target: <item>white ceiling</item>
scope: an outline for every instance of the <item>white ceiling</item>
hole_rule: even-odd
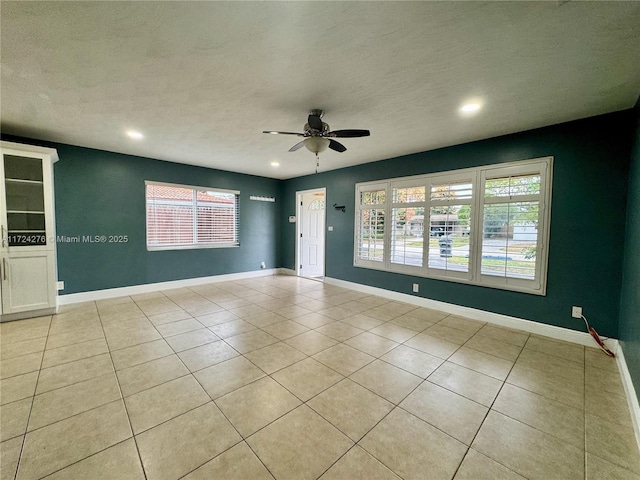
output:
[[[640,2],[317,2],[1,2],[1,110],[2,132],[178,162],[285,179],[314,172],[316,158],[305,149],[288,153],[298,137],[261,134],[262,130],[302,131],[309,109],[322,108],[331,129],[371,129],[371,137],[344,140],[346,153],[327,151],[320,155],[321,170],[335,169],[633,107],[640,90]],[[485,105],[478,115],[464,119],[458,114],[459,105],[471,98],[480,99]],[[124,135],[130,129],[142,132],[146,138],[135,142]],[[269,165],[275,159],[282,165],[276,169]]]

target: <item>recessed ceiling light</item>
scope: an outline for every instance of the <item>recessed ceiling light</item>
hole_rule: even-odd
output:
[[[461,106],[459,110],[462,113],[467,115],[476,113],[481,109],[482,105],[478,102],[470,102]]]
[[[280,166],[280,163],[276,161],[273,161],[269,164],[273,167],[277,167]]]
[[[135,139],[140,139],[144,138],[144,135],[139,132],[135,131],[128,131],[126,132],[129,137]]]

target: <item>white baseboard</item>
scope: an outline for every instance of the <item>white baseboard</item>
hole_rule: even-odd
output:
[[[337,279],[325,276],[325,283],[395,300],[460,316],[509,328],[521,330],[547,337],[591,347],[598,348],[593,339],[588,333],[550,325],[524,319],[462,306],[383,289]],[[618,345],[617,339],[610,339],[605,342],[614,352]]]
[[[24,319],[50,315],[57,313],[57,307],[38,310],[33,310],[22,312],[10,314],[6,314],[0,315],[0,322],[6,322]]]
[[[278,268],[277,270],[277,274],[293,276],[295,276],[297,275],[295,270],[294,269],[282,268]]]
[[[58,295],[58,305],[64,305],[120,297],[177,288],[181,288],[206,284],[238,280],[258,277],[275,275],[278,274],[280,269],[262,269],[260,270],[213,276],[192,278],[179,280],[123,287],[92,291],[63,295]]]
[[[620,345],[615,352],[618,366],[625,392],[629,408],[633,426],[638,446],[640,450],[640,403],[634,386],[631,377],[623,350]]]

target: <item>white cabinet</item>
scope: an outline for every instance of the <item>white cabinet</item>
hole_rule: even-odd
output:
[[[0,250],[1,321],[47,314],[55,311],[57,301],[56,280],[57,282],[53,193],[53,164],[58,158],[54,149],[0,141],[1,160],[0,165]]]

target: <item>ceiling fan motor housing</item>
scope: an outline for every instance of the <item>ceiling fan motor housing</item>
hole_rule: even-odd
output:
[[[324,151],[328,148],[339,153],[345,152],[348,148],[332,138],[351,138],[369,136],[370,134],[369,130],[345,129],[341,130],[331,131],[329,125],[321,120],[325,111],[318,109],[314,109],[309,112],[308,121],[304,126],[303,133],[274,131],[263,131],[263,133],[293,135],[305,138],[289,149],[289,152],[295,152],[304,146],[310,151],[315,154],[317,160],[319,153]]]
[[[330,128],[328,124],[324,122],[322,122],[322,130],[313,129],[309,124],[310,123],[306,123],[304,127],[304,135],[307,136],[318,136],[323,135],[329,132]]]

